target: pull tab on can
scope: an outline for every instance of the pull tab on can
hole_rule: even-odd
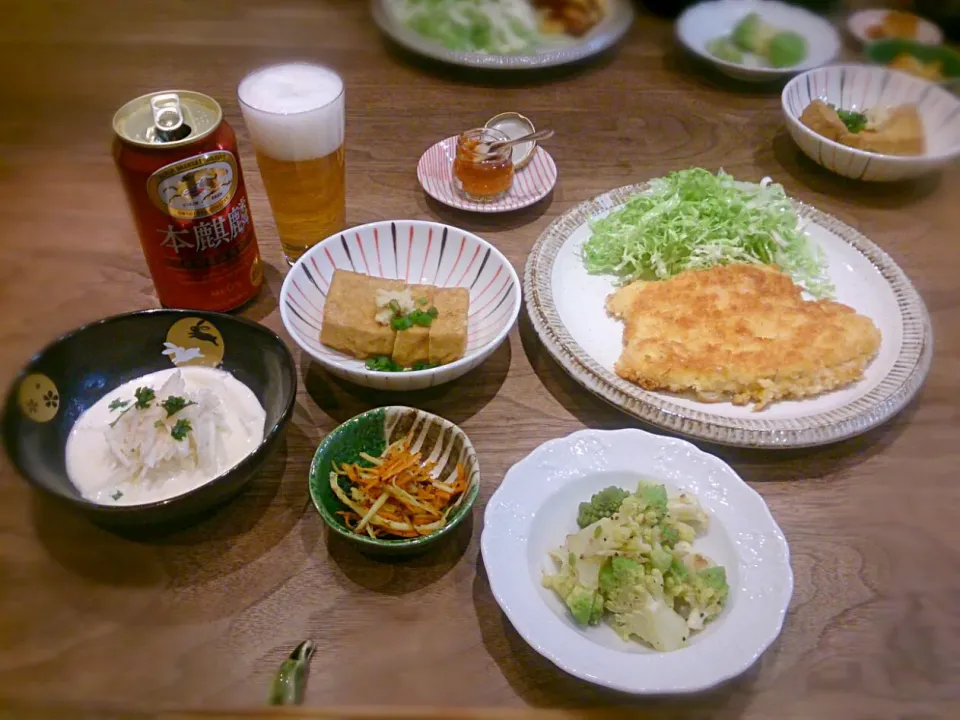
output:
[[[147,130],[148,139],[152,142],[159,143],[171,142],[185,138],[190,134],[191,128],[185,123],[179,97],[176,93],[164,93],[153,96],[150,101],[153,118],[153,127]]]

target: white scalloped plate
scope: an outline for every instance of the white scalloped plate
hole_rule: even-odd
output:
[[[804,400],[778,402],[760,412],[727,403],[704,403],[670,394],[647,391],[615,375],[614,364],[622,349],[622,325],[606,314],[604,300],[615,287],[612,277],[588,275],[578,253],[590,235],[589,220],[608,213],[648,187],[647,183],[619,188],[582,203],[559,218],[544,231],[528,258],[524,280],[524,296],[533,326],[550,353],[578,382],[615,406],[640,419],[681,434],[722,444],[752,447],[788,448],[820,445],[852,437],[883,423],[902,409],[922,386],[931,362],[933,340],[929,317],[921,298],[903,272],[887,254],[859,232],[831,216],[799,203],[794,204],[811,240],[825,252],[830,277],[836,287],[836,299],[872,319],[882,334],[881,349],[860,382],[830,393]]]
[[[631,429],[612,431],[585,430],[544,444],[511,468],[487,505],[481,543],[483,561],[494,596],[513,626],[536,651],[570,674],[596,684],[635,694],[696,693],[746,671],[779,636],[794,587],[787,542],[761,496],[748,486],[726,463],[685,441]],[[665,654],[636,643],[623,641],[607,626],[578,629],[555,594],[541,586],[542,571],[552,568],[547,552],[563,544],[566,534],[576,531],[577,505],[610,484],[630,488],[643,478],[665,484],[671,494],[683,490],[694,494],[711,517],[709,530],[693,547],[726,568],[731,595],[723,612],[682,649]]]
[[[537,52],[524,55],[498,55],[482,53],[453,51],[431,40],[427,39],[396,21],[386,5],[390,0],[371,0],[371,10],[373,18],[380,30],[395,42],[410,51],[432,59],[459,66],[492,70],[517,70],[546,68],[578,62],[602,53],[615,45],[631,27],[634,19],[634,11],[631,0],[610,0],[607,16],[583,37],[546,42]]]

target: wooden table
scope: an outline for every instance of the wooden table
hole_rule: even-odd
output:
[[[532,244],[551,219],[592,194],[690,166],[721,167],[749,181],[771,174],[792,194],[858,227],[895,257],[921,291],[933,318],[938,349],[925,391],[900,417],[868,435],[830,448],[778,454],[717,449],[767,500],[791,544],[797,588],[783,635],[748,674],[706,695],[676,699],[634,699],[568,677],[530,649],[507,622],[492,597],[478,552],[483,506],[509,467],[544,441],[585,427],[616,428],[631,422],[574,384],[542,350],[525,319],[485,366],[449,386],[400,398],[461,423],[478,448],[484,485],[472,525],[431,555],[403,562],[370,561],[326,533],[306,494],[307,467],[318,441],[338,423],[372,406],[397,400],[333,380],[298,354],[302,384],[285,444],[260,479],[232,504],[195,527],[161,539],[135,542],[111,534],[37,496],[0,463],[0,707],[236,708],[260,705],[279,660],[305,636],[318,642],[306,701],[311,706],[472,707],[642,707],[664,717],[829,718],[955,717],[960,685],[960,535],[956,516],[960,454],[960,254],[956,245],[958,173],[896,186],[864,186],[829,175],[801,157],[782,128],[778,92],[732,86],[674,51],[669,22],[643,17],[616,55],[586,69],[504,86],[421,67],[385,47],[359,0],[17,2],[2,0],[0,29],[0,199],[0,382],[4,387],[33,351],[65,330],[106,315],[157,305],[109,150],[111,113],[126,100],[149,90],[186,86],[217,96],[239,136],[260,244],[267,263],[267,288],[245,313],[285,336],[276,303],[286,268],[235,97],[238,79],[260,64],[299,57],[328,63],[342,71],[348,88],[348,220],[352,224],[391,218],[437,218],[480,233],[500,247],[520,271]],[[487,218],[456,213],[425,199],[414,176],[417,157],[431,142],[511,108],[558,132],[550,146],[561,172],[553,198],[513,216]]]

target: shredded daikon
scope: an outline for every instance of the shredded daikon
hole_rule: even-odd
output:
[[[192,392],[187,390],[180,371],[174,373],[156,390],[138,387],[137,396],[116,407],[117,417],[103,431],[110,458],[114,463],[116,475],[111,482],[160,482],[179,472],[199,470],[211,476],[217,475],[226,459],[226,450],[222,436],[228,429],[222,403],[216,392],[204,387]]]

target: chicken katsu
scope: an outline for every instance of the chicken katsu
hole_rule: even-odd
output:
[[[630,283],[613,293],[607,300],[607,311],[624,322],[623,351],[614,368],[619,376],[647,390],[691,394],[703,402],[729,401],[736,405],[753,404],[757,411],[778,400],[807,398],[859,381],[880,347],[881,335],[874,323],[848,306],[829,300],[807,301],[790,277],[773,266],[734,264],[702,270],[687,270],[668,280]]]

